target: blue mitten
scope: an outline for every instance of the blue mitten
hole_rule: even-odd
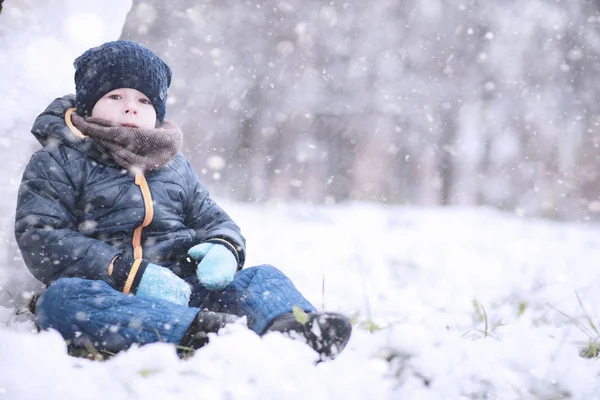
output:
[[[224,288],[233,281],[238,265],[236,258],[230,250],[223,245],[212,243],[202,243],[193,247],[188,251],[188,255],[196,261],[200,261],[196,270],[198,278],[201,284],[210,290],[219,290]]]
[[[141,297],[162,299],[177,304],[187,306],[189,302],[191,293],[190,286],[184,280],[180,278],[167,268],[150,263],[148,264],[137,289],[136,295]]]

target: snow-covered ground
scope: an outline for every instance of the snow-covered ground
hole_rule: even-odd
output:
[[[355,204],[320,207],[297,205],[245,205],[221,203],[239,223],[248,240],[248,265],[271,263],[284,270],[317,307],[354,315],[355,330],[346,350],[336,360],[315,365],[316,354],[305,345],[272,333],[262,339],[242,326],[231,326],[188,360],[179,360],[171,345],[157,344],[131,349],[105,362],[69,357],[62,338],[55,332],[31,333],[33,326],[25,315],[16,316],[14,309],[0,308],[0,399],[137,399],[160,398],[195,399],[463,399],[600,399],[600,359],[580,357],[580,351],[598,338],[594,326],[600,328],[600,228],[529,220],[487,209],[432,209]]]

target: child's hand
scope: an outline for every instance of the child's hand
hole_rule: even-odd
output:
[[[165,300],[176,304],[188,306],[191,293],[190,286],[184,280],[180,278],[167,268],[150,263],[148,264],[139,284],[136,295],[142,297],[153,298]]]
[[[199,280],[202,285],[211,290],[219,290],[224,288],[233,281],[237,268],[238,264],[236,259],[232,252],[223,245],[214,243],[202,243],[193,247],[188,251],[188,255],[195,260],[199,261],[196,272]]]

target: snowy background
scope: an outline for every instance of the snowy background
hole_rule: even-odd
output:
[[[599,347],[600,310],[600,227],[590,223],[563,223],[523,218],[523,212],[500,212],[488,207],[438,207],[395,206],[351,201],[324,205],[276,201],[257,204],[233,202],[220,193],[216,198],[241,226],[248,241],[248,266],[268,262],[282,269],[317,307],[349,314],[356,327],[347,348],[335,361],[315,365],[316,354],[303,345],[274,334],[261,338],[241,326],[231,327],[188,360],[179,361],[172,346],[157,344],[129,350],[103,363],[69,356],[62,338],[54,332],[34,333],[33,324],[23,306],[28,291],[40,288],[25,269],[15,248],[12,229],[16,191],[23,167],[38,145],[28,131],[34,118],[52,99],[73,90],[71,60],[93,45],[119,38],[132,2],[120,1],[102,2],[8,0],[0,17],[0,156],[3,161],[0,210],[0,302],[0,399],[130,398],[299,399],[392,399],[399,398],[422,399],[595,399],[600,398],[600,365],[597,358],[580,356]],[[552,30],[565,23],[558,12]]]

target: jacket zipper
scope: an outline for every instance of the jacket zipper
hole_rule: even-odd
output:
[[[145,208],[145,216],[141,226],[139,226],[134,230],[132,242],[134,259],[143,259],[143,249],[141,244],[142,230],[150,224],[153,218],[154,211],[151,193],[147,181],[143,174],[135,174],[135,184],[140,187]]]
[[[143,248],[141,243],[142,233],[143,229],[150,224],[153,218],[154,211],[151,193],[146,179],[143,174],[135,174],[135,184],[140,187],[145,209],[145,215],[142,224],[135,229],[133,235],[132,242],[134,262],[128,275],[123,291],[127,295],[130,291],[138,270],[143,258]]]

